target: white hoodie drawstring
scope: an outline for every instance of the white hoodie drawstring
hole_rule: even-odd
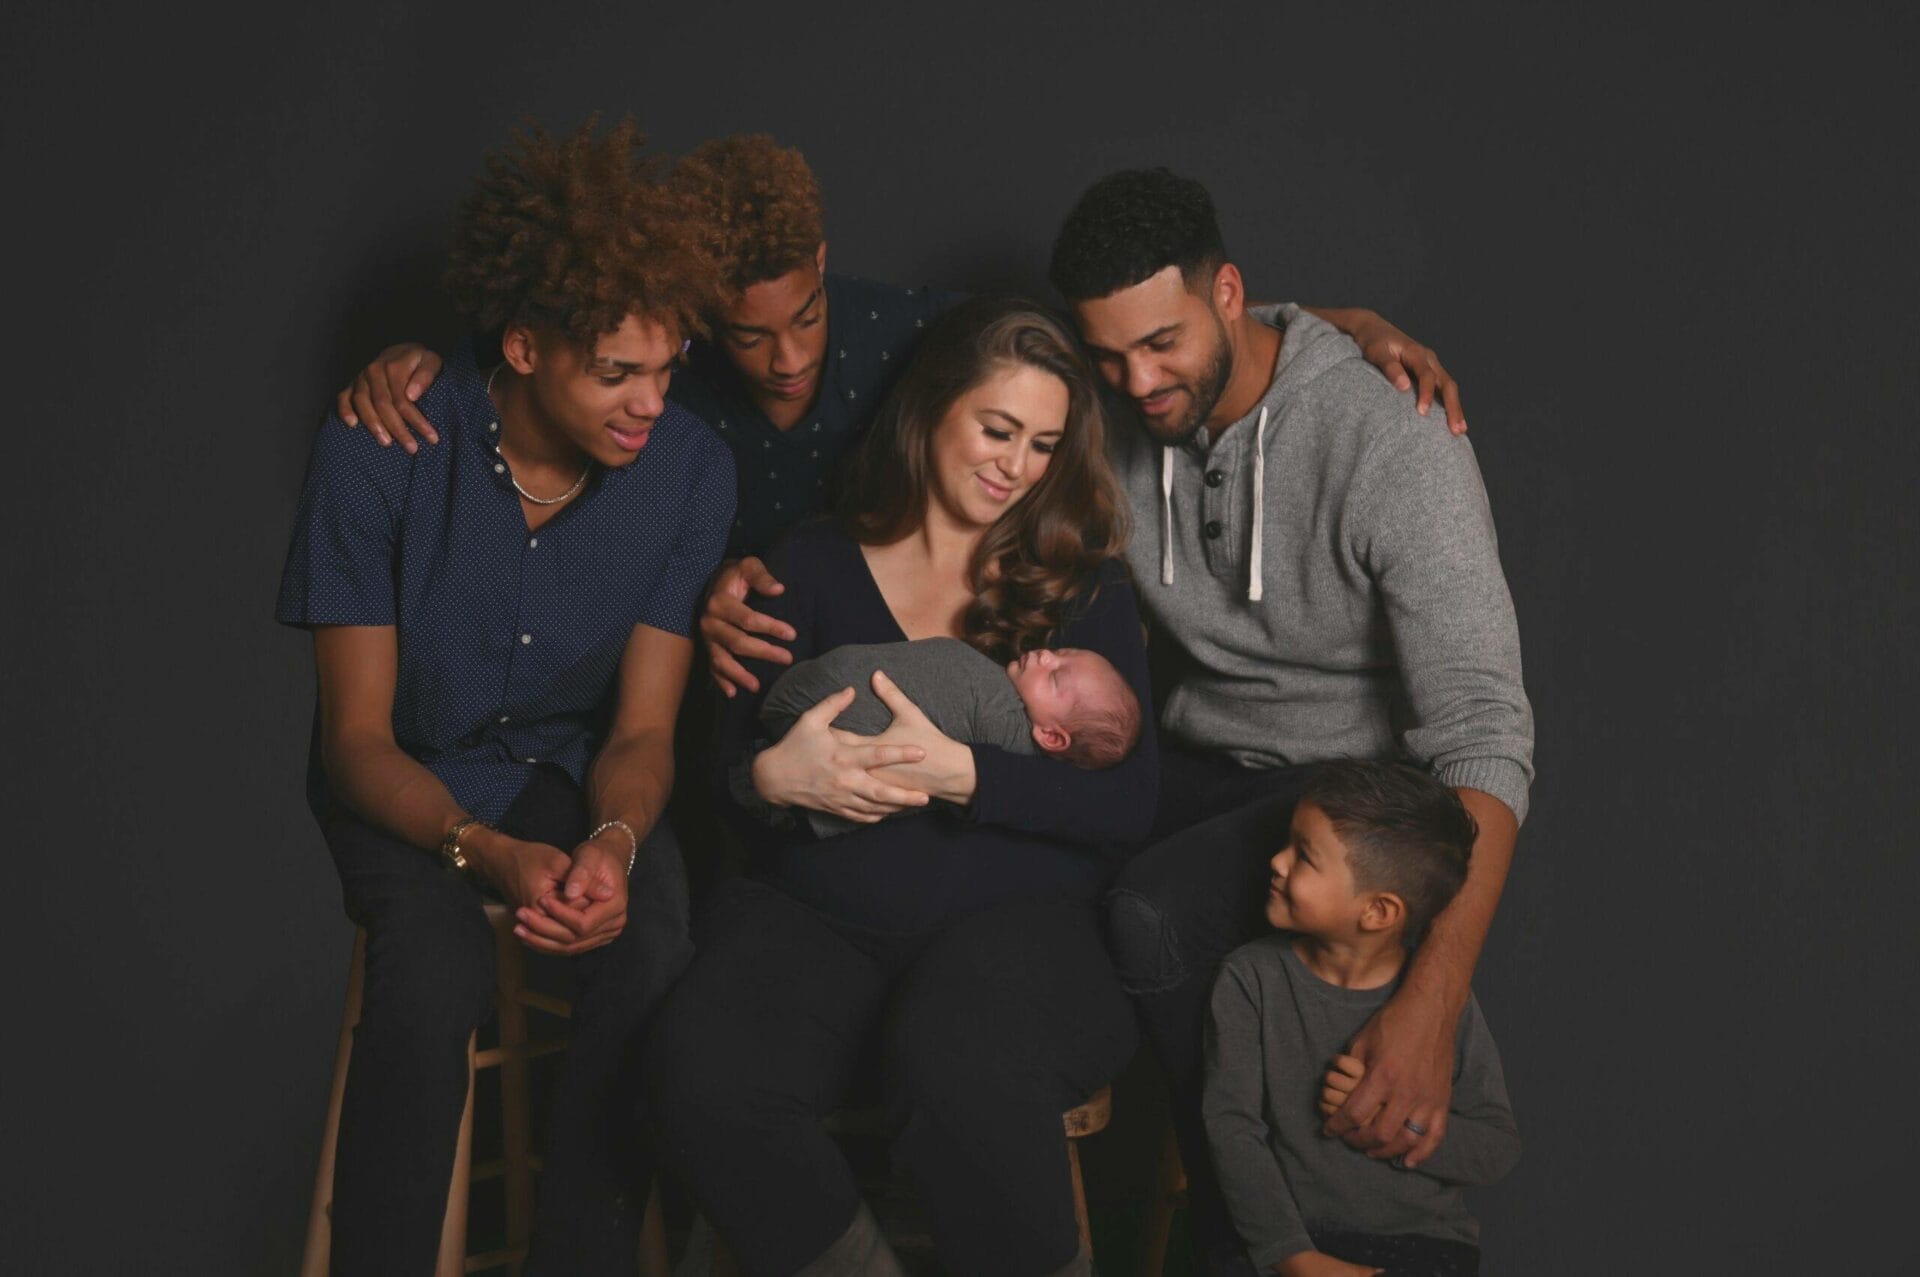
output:
[[[1162,535],[1163,551],[1161,569],[1161,585],[1172,586],[1174,579],[1173,530],[1171,508],[1171,496],[1174,475],[1175,451],[1174,447],[1167,447],[1163,449],[1161,487],[1163,500]]]
[[[1247,597],[1250,602],[1259,602],[1262,598],[1262,576],[1264,509],[1264,433],[1268,418],[1268,408],[1263,404],[1257,424],[1254,463],[1252,517],[1253,524],[1250,557],[1250,580]],[[1162,571],[1170,582],[1170,566]]]

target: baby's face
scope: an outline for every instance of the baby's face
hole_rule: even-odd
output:
[[[1025,653],[1007,666],[1007,672],[1033,723],[1040,727],[1056,727],[1067,721],[1084,702],[1101,694],[1107,685],[1106,673],[1110,666],[1099,654],[1082,649],[1037,649]]]

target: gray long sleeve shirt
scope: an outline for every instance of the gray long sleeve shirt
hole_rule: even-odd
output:
[[[1292,935],[1277,932],[1244,946],[1227,957],[1213,991],[1205,1039],[1206,1081],[1202,1110],[1210,1148],[1232,1218],[1255,1267],[1264,1271],[1294,1254],[1314,1248],[1308,1229],[1332,1229],[1379,1234],[1407,1233],[1477,1244],[1479,1228],[1464,1203],[1463,1186],[1488,1184],[1504,1176],[1518,1160],[1520,1144],[1497,1051],[1475,999],[1470,998],[1457,1031],[1455,1076],[1445,1139],[1432,1157],[1415,1170],[1401,1170],[1320,1134],[1319,1096],[1330,1064],[1398,985],[1356,991],[1329,984],[1313,974],[1292,950]]]
[[[1516,618],[1498,558],[1493,522],[1471,445],[1413,409],[1413,397],[1393,389],[1338,329],[1290,306],[1274,378],[1253,411],[1211,439],[1204,429],[1182,447],[1164,450],[1133,420],[1114,423],[1108,452],[1136,514],[1128,555],[1157,642],[1175,646],[1179,673],[1159,719],[1164,737],[1257,768],[1345,757],[1409,757],[1432,769],[1445,784],[1490,792],[1524,820],[1532,773],[1533,716],[1523,688]],[[1255,316],[1278,327],[1283,308],[1258,308]]]
[[[1028,755],[1036,752],[1030,717],[1005,669],[966,643],[948,636],[879,644],[847,644],[791,667],[770,687],[759,716],[776,738],[784,734],[798,717],[826,697],[852,685],[856,690],[856,700],[833,721],[836,727],[868,736],[882,732],[891,724],[892,714],[871,690],[872,673],[882,669],[943,733],[955,740]],[[826,837],[861,827],[835,816],[809,810],[806,815],[817,836]]]

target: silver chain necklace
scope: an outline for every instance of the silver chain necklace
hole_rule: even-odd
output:
[[[492,446],[502,465],[506,467],[506,474],[511,485],[523,499],[540,506],[552,506],[568,501],[579,493],[590,474],[592,465],[590,461],[570,488],[558,496],[547,498],[536,496],[522,486],[512,472],[510,463],[501,450],[500,442],[496,440]],[[493,382],[502,365],[497,365],[488,376],[486,390],[491,402]],[[494,423],[497,431],[499,422]]]

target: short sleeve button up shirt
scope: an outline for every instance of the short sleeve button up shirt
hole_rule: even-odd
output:
[[[277,619],[289,625],[394,626],[399,643],[392,726],[399,746],[431,770],[472,815],[497,820],[541,762],[559,765],[580,783],[610,724],[618,665],[636,624],[687,637],[706,581],[721,557],[735,502],[732,457],[700,420],[669,401],[637,459],[622,468],[595,467],[582,493],[536,532],[529,532],[512,480],[494,449],[499,417],[469,353],[455,353],[419,405],[441,431],[442,443],[407,455],[330,416],[315,438],[278,598]]]

